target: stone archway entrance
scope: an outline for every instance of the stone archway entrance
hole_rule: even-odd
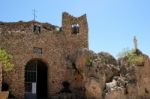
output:
[[[25,99],[46,99],[47,97],[47,69],[48,71],[47,67],[46,63],[45,63],[40,60],[32,60],[28,62],[25,67]]]

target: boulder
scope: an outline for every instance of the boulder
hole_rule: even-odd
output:
[[[80,49],[70,57],[72,64],[72,66],[74,70],[71,72],[74,72],[72,77],[71,84],[74,88],[72,93],[78,93],[84,96],[84,92],[87,99],[149,99],[150,97],[150,89],[149,85],[150,81],[150,61],[149,57],[143,54],[142,52],[138,51],[138,54],[144,56],[143,66],[133,63],[135,64],[130,64],[126,56],[117,60],[110,54],[105,52],[101,52],[97,54],[87,49]],[[81,89],[80,91],[78,90],[77,91],[74,89]]]
[[[102,89],[100,83],[94,79],[90,79],[85,85],[86,91],[85,93],[87,97],[87,99],[101,99],[102,93]]]

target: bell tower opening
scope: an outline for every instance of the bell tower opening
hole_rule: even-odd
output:
[[[72,34],[79,34],[79,30],[80,28],[79,24],[73,24],[72,27]]]
[[[47,64],[43,62],[40,60],[31,60],[26,64],[25,69],[25,99],[46,99],[47,97],[47,72],[48,68],[47,70]]]

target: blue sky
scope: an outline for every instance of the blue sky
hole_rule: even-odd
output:
[[[121,51],[125,48],[129,48],[129,49],[133,48],[133,36],[136,35],[138,39],[138,48],[145,53],[149,55],[150,55],[150,43],[149,45],[150,39],[150,0],[1,0],[0,3],[0,21],[8,22],[11,21],[18,21],[22,20],[25,21],[29,21],[33,19],[33,9],[36,9],[37,20],[41,22],[48,22],[55,25],[61,26],[62,14],[62,12],[66,11],[73,15],[78,17],[79,16],[86,13],[87,15],[88,22],[89,26],[89,48],[94,51],[97,52],[103,51],[108,52],[115,56]]]

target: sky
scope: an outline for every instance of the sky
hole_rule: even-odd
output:
[[[133,37],[136,36],[138,40],[138,48],[144,53],[150,56],[150,43],[149,45],[150,39],[150,0],[0,0],[0,21],[7,22],[14,22],[22,20],[23,21],[29,21],[33,20],[33,9],[37,10],[36,11],[36,20],[40,22],[48,22],[54,25],[60,26],[61,28],[62,16],[62,12],[67,12],[76,17],[78,17],[84,14],[88,15],[87,16],[89,31],[89,48],[97,53],[102,51],[105,52],[111,53],[115,58],[118,54],[120,52],[125,48],[131,49],[134,48],[133,41]]]

